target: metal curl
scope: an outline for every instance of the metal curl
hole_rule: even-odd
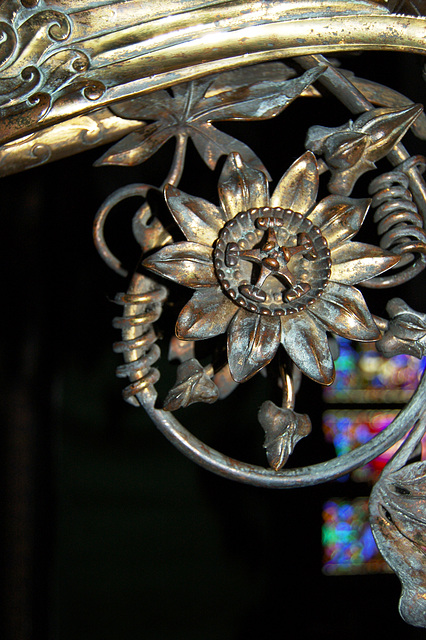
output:
[[[123,316],[114,318],[113,327],[121,329],[123,340],[114,344],[113,348],[115,352],[122,353],[125,363],[117,368],[116,373],[118,377],[129,377],[130,383],[123,391],[123,397],[129,403],[139,406],[139,402],[136,395],[146,389],[150,389],[155,394],[153,386],[159,379],[160,375],[158,370],[152,367],[162,354],[159,346],[155,344],[157,337],[151,325],[160,317],[162,310],[162,304],[167,296],[167,291],[164,287],[157,285],[149,278],[139,274],[135,274],[128,292],[116,294],[115,302],[124,307]]]
[[[426,159],[421,156],[413,156],[401,164],[395,169],[376,178],[370,183],[369,192],[372,196],[372,207],[376,209],[374,215],[374,220],[377,224],[377,230],[380,237],[380,247],[401,256],[401,260],[396,267],[407,267],[394,273],[390,271],[386,276],[376,277],[362,283],[365,286],[372,288],[384,288],[402,284],[410,280],[424,269],[426,265],[426,234],[424,228],[424,221],[413,198],[410,188],[410,183],[407,172],[414,167],[423,172],[426,167]]]
[[[93,225],[93,236],[95,246],[99,254],[109,267],[119,274],[125,277],[128,275],[128,271],[123,267],[121,261],[112,253],[107,244],[104,235],[104,228],[108,215],[115,206],[124,200],[131,197],[137,196],[145,198],[150,189],[155,188],[147,184],[131,184],[117,190],[106,199],[97,212]],[[134,215],[137,217],[139,211]]]
[[[327,461],[304,467],[283,469],[278,471],[238,461],[215,450],[202,442],[188,431],[175,417],[173,413],[155,408],[155,396],[146,386],[138,395],[138,400],[161,432],[174,446],[190,459],[204,468],[226,478],[257,486],[280,489],[310,486],[337,479],[342,476],[374,459],[392,446],[405,435],[414,424],[425,415],[424,395],[426,388],[426,377],[424,374],[417,390],[410,401],[401,411],[390,425],[376,435],[368,442],[349,452]]]

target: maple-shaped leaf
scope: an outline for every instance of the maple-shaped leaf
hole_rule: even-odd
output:
[[[327,188],[331,193],[349,196],[357,179],[366,172],[376,167],[375,162],[385,157],[401,139],[415,120],[422,113],[423,105],[416,104],[405,108],[397,110],[386,108],[373,109],[362,114],[355,122],[351,121],[345,125],[335,128],[316,126],[310,128],[307,135],[305,146],[318,154],[322,154],[332,175]]]
[[[212,121],[243,120],[262,120],[276,116],[296,98],[302,94],[324,71],[323,67],[312,69],[295,78],[290,77],[295,73],[281,62],[271,62],[226,72],[195,80],[172,87],[170,91],[162,90],[112,106],[111,110],[118,116],[142,121],[140,130],[133,131],[107,151],[95,164],[132,166],[142,163],[154,154],[171,137],[190,137],[200,155],[210,168],[214,169],[219,158],[232,152],[238,152],[245,162],[267,174],[267,170],[261,161],[247,145],[213,126]],[[147,125],[146,120],[152,121]]]
[[[265,401],[261,406],[258,414],[258,418],[261,425],[265,432],[264,448],[266,448],[267,458],[270,465],[276,472],[284,466],[298,441],[309,434],[311,431],[311,422],[309,418],[306,414],[299,414],[288,408],[280,408],[270,401]]]
[[[219,394],[218,388],[205,372],[203,367],[195,358],[191,358],[178,366],[177,373],[177,379],[175,385],[168,393],[163,406],[164,410],[173,411],[182,407],[186,407],[196,402],[214,403],[218,398]]]

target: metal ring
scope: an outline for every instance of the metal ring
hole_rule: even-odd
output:
[[[276,471],[238,461],[219,452],[205,444],[193,435],[176,419],[172,413],[154,408],[155,395],[146,390],[137,394],[137,398],[157,427],[170,442],[186,456],[204,468],[226,478],[257,486],[280,489],[311,486],[336,479],[365,464],[383,453],[404,436],[426,411],[423,395],[426,391],[426,377],[424,374],[417,390],[410,401],[387,428],[366,443],[354,450],[328,461],[304,467]]]

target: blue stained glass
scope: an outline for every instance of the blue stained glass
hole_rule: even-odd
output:
[[[324,505],[323,512],[322,540],[324,549],[323,570],[325,574],[342,574],[374,572],[389,572],[389,568],[378,552],[371,530],[368,519],[368,498],[360,498],[352,500],[339,498],[330,500]]]

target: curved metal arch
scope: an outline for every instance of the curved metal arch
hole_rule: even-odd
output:
[[[204,468],[226,478],[258,486],[280,489],[314,485],[335,479],[365,464],[380,455],[405,436],[407,432],[426,411],[424,396],[426,389],[426,376],[424,375],[412,399],[385,430],[376,435],[373,439],[354,450],[328,461],[305,467],[276,471],[258,466],[240,462],[213,449],[202,442],[188,431],[172,414],[154,407],[155,397],[148,388],[137,394],[137,398],[163,435],[179,450],[192,460]]]

